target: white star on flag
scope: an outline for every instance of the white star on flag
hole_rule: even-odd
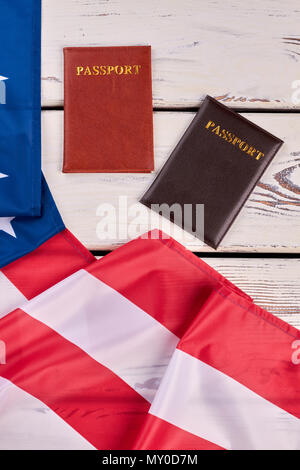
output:
[[[9,177],[8,176],[8,175],[1,173],[0,174],[0,179],[3,178]]]
[[[6,103],[6,88],[5,81],[9,79],[8,78],[0,75],[0,105],[5,105]]]
[[[4,217],[0,217],[0,231],[4,231],[5,232],[11,236],[15,238],[17,238],[14,230],[11,224],[12,220],[16,219],[14,218],[16,217],[10,217],[6,218]]]

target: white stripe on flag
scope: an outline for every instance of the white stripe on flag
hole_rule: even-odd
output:
[[[40,401],[2,377],[0,377],[0,450],[91,450],[95,448],[54,412]]]
[[[23,310],[34,318],[42,322],[79,347],[97,361],[111,370],[144,397],[147,401],[152,401],[162,377],[178,342],[178,338],[156,320],[119,293],[84,270],[81,270],[41,294],[24,306]]]
[[[225,374],[180,350],[176,349],[158,392],[150,409],[150,413],[170,423],[229,450],[253,450],[300,449],[300,420],[263,398]]]
[[[4,317],[4,316],[12,311],[27,301],[26,297],[22,294],[6,276],[0,270],[0,318]]]

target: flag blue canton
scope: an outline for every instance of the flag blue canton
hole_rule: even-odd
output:
[[[40,100],[40,69],[41,41],[41,5],[40,0],[16,0],[12,1],[0,0],[0,163],[0,217],[31,216],[38,216],[41,212],[41,162],[40,113],[41,109]]]
[[[53,236],[62,231],[65,227],[54,201],[44,177],[42,177],[42,197],[41,216],[35,217],[16,217],[0,218],[0,268],[21,257],[31,252]]]

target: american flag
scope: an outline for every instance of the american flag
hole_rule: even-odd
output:
[[[6,363],[0,366],[0,448],[6,449],[300,449],[300,408],[299,391],[300,367],[293,360],[293,344],[300,339],[300,332],[259,307],[245,294],[201,260],[172,239],[155,232],[128,243],[100,260],[94,262],[78,243],[63,231],[32,253],[2,270],[0,291],[11,292],[10,306],[20,306],[0,319],[0,337],[6,346]],[[56,254],[45,269],[51,246]]]

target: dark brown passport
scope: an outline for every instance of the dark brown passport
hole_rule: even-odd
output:
[[[168,208],[174,204],[181,205],[182,215],[179,225],[189,232],[202,239],[202,233],[197,226],[196,220],[197,204],[204,204],[204,233],[203,240],[213,248],[217,248],[261,176],[279,149],[283,141],[228,108],[211,97],[207,96],[196,116],[153,183],[142,198],[140,202],[173,221],[179,223]],[[186,221],[184,215],[187,206],[191,212],[192,218],[187,214]],[[164,203],[168,205],[162,208],[157,207]]]
[[[64,49],[64,94],[65,98],[64,129],[64,159],[63,172],[150,172],[154,169],[153,146],[153,116],[151,66],[151,46],[129,46],[127,47],[73,47]]]

